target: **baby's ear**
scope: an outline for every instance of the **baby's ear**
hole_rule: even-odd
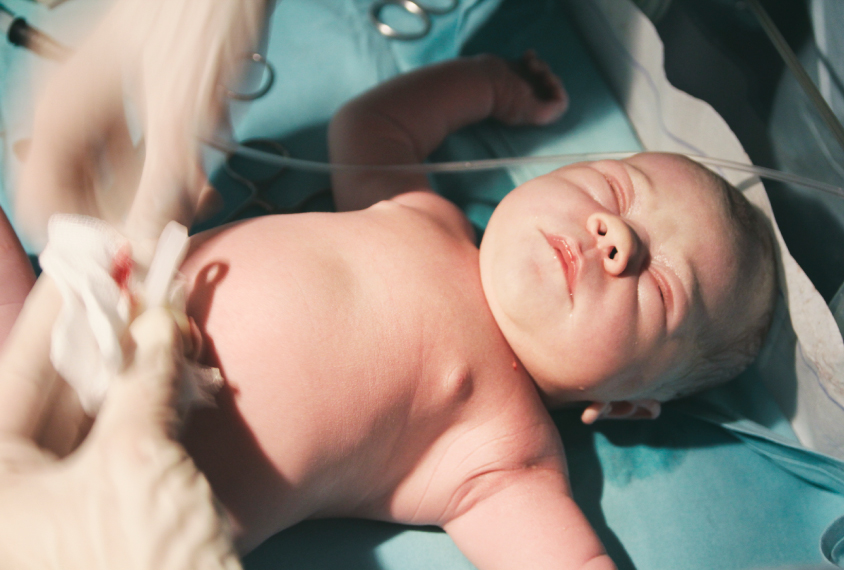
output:
[[[638,399],[613,402],[594,402],[585,409],[581,417],[583,423],[589,425],[600,419],[655,419],[660,415],[661,409],[661,405],[659,401],[651,399]]]

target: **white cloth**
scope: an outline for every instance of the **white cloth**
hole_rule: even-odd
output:
[[[187,249],[188,237],[186,228],[175,222],[168,224],[162,233],[152,261],[144,279],[140,268],[133,262],[131,242],[100,219],[76,215],[58,214],[51,217],[48,228],[48,244],[39,258],[43,271],[52,278],[61,292],[63,305],[52,331],[51,360],[57,371],[76,391],[87,414],[96,415],[108,389],[110,380],[123,370],[125,361],[122,342],[133,319],[148,308],[162,306],[184,313],[185,303],[182,284],[176,276]],[[209,391],[221,383],[219,371],[188,362],[183,372],[186,379],[182,401],[209,401]]]

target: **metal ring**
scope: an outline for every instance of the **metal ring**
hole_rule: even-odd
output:
[[[430,30],[431,26],[431,22],[427,12],[419,4],[412,0],[378,0],[371,5],[370,12],[370,19],[375,26],[379,33],[387,37],[402,40],[413,40],[423,38]],[[383,9],[390,5],[398,6],[410,14],[420,19],[423,25],[423,29],[419,32],[411,33],[402,32],[385,23],[381,19],[381,13]]]
[[[448,13],[456,9],[459,4],[460,0],[452,0],[451,4],[447,6],[439,8],[435,7],[429,6],[425,3],[421,4],[422,9],[431,15],[443,15]]]
[[[273,86],[275,78],[275,74],[273,66],[259,53],[253,53],[246,56],[256,63],[262,64],[266,70],[267,74],[267,79],[256,91],[249,93],[241,94],[226,88],[226,93],[229,98],[240,101],[254,101],[264,96]]]

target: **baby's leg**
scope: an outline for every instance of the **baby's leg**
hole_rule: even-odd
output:
[[[1,349],[11,328],[14,323],[26,297],[35,282],[35,277],[32,267],[24,250],[2,208],[0,208],[0,347]]]

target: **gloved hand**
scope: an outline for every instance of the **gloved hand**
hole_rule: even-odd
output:
[[[136,319],[130,327],[126,351],[134,356],[113,383],[91,431],[78,448],[62,459],[36,443],[52,426],[62,425],[68,440],[83,436],[86,428],[72,408],[64,409],[63,381],[51,376],[48,351],[49,328],[39,323],[45,318],[50,324],[60,302],[58,293],[48,280],[41,279],[29,299],[0,357],[0,557],[4,568],[82,570],[113,569],[164,570],[241,568],[221,516],[216,509],[210,487],[173,436],[178,421],[174,406],[183,348],[183,333],[167,309],[151,309]]]
[[[222,121],[227,101],[224,85],[233,85],[233,74],[258,42],[270,0],[118,0],[89,37],[50,79],[37,105],[32,139],[19,181],[16,196],[16,218],[28,239],[39,248],[45,243],[47,218],[54,212],[78,213],[104,219],[134,241],[157,238],[166,222],[175,220],[189,227],[207,182],[200,160],[200,138],[210,136]],[[143,149],[134,149],[126,121],[125,100],[130,101],[144,134]]]

